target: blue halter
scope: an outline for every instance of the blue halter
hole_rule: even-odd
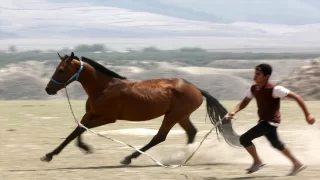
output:
[[[78,71],[71,77],[66,82],[62,83],[53,79],[53,75],[50,79],[51,81],[55,83],[60,85],[64,85],[66,84],[75,78],[77,78],[74,80],[78,80],[79,77],[81,72],[83,69],[83,62],[80,60],[79,59],[80,63],[80,67]]]

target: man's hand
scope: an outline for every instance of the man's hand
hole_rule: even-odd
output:
[[[314,124],[316,120],[315,119],[311,114],[310,114],[306,116],[306,120],[310,125]]]
[[[229,112],[225,117],[226,120],[232,120],[234,117],[236,113],[234,112]]]

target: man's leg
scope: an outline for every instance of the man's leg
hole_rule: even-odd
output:
[[[288,148],[288,147],[285,146],[283,150],[281,151],[283,154],[284,155],[291,160],[291,161],[296,168],[298,168],[302,166],[303,164],[298,160],[294,157]]]
[[[253,160],[253,165],[248,170],[249,173],[251,173],[257,170],[263,165],[262,162],[257,153],[255,145],[252,142],[253,139],[260,137],[266,134],[268,129],[267,130],[265,123],[267,122],[259,122],[257,125],[252,128],[242,135],[240,137],[240,141],[241,145],[245,147],[248,153],[252,156]]]
[[[247,152],[252,156],[253,160],[253,165],[258,165],[262,164],[262,162],[259,156],[258,155],[257,150],[256,152],[256,148],[254,144],[251,145],[247,147],[246,148]]]
[[[272,127],[272,131],[271,131],[265,135],[267,139],[268,139],[272,146],[282,152],[282,154],[288,158],[293,164],[293,169],[290,175],[293,175],[304,169],[305,167],[298,159],[293,156],[288,147],[285,146],[280,140],[278,136],[277,129],[276,127]]]

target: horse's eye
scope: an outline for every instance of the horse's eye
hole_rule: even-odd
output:
[[[59,69],[58,71],[59,73],[63,73],[65,71],[63,69]]]

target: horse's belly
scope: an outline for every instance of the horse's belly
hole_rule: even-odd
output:
[[[167,112],[169,104],[170,103],[160,103],[158,102],[154,104],[146,103],[139,103],[133,104],[130,106],[127,105],[125,109],[124,107],[120,113],[119,114],[119,118],[117,118],[121,120],[136,121],[144,121],[152,119],[159,117],[163,115]]]

